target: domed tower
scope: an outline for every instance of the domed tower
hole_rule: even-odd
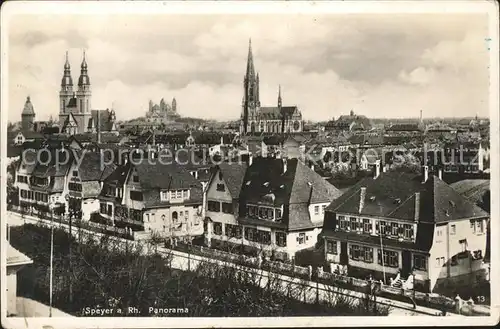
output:
[[[68,104],[74,93],[73,88],[73,83],[71,75],[71,71],[70,64],[68,58],[68,52],[66,52],[66,60],[64,66],[64,71],[63,76],[61,81],[60,100],[60,114],[66,114],[66,108]]]
[[[33,131],[34,125],[35,114],[33,106],[30,100],[30,96],[27,96],[27,99],[24,106],[21,117],[22,117],[22,130],[25,131]]]
[[[86,61],[85,52],[83,52],[83,59],[81,65],[81,72],[80,76],[78,80],[78,89],[76,93],[77,113],[74,114],[75,118],[78,122],[78,132],[81,133],[86,132],[88,128],[89,121],[91,117],[91,88],[90,79],[88,73],[88,66]]]

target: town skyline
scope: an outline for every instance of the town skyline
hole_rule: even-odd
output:
[[[29,17],[34,24],[23,24],[23,16],[15,16],[10,23],[9,94],[9,107],[20,110],[11,111],[10,122],[21,111],[27,96],[31,97],[37,118],[42,120],[58,116],[58,94],[67,50],[74,80],[78,77],[81,61],[85,50],[93,96],[92,109],[115,108],[118,120],[128,120],[145,114],[149,100],[177,98],[181,116],[223,120],[240,120],[243,86],[249,39],[251,39],[255,65],[261,81],[260,93],[262,106],[276,106],[279,84],[284,103],[298,106],[306,120],[323,121],[353,112],[372,118],[418,118],[422,109],[424,117],[460,117],[489,116],[487,24],[486,16],[467,14],[426,15],[422,14],[380,15],[353,14],[313,16],[283,15],[268,17],[264,15],[209,15],[189,17],[185,15],[150,15],[146,17],[113,15],[105,17],[66,15],[52,15]],[[148,35],[143,32],[154,27],[156,32]],[[387,48],[393,45],[396,51],[387,53]]]

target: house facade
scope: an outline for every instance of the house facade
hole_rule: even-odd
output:
[[[239,248],[254,254],[262,254],[273,259],[284,260],[291,260],[297,251],[314,246],[323,224],[323,213],[326,206],[342,193],[297,159],[255,158],[247,169],[244,165],[221,165],[214,171],[206,191],[206,239],[209,244],[221,244],[230,248]]]
[[[332,265],[336,264],[347,265],[349,276],[366,277],[370,275],[387,283],[398,275],[401,279],[413,278],[415,288],[425,291],[437,292],[443,287],[449,285],[472,284],[481,271],[482,259],[486,249],[486,226],[489,219],[488,214],[464,198],[451,187],[435,175],[428,175],[428,168],[424,166],[423,175],[394,172],[384,172],[376,171],[375,176],[363,179],[326,208],[325,223],[321,234],[324,244],[325,263]]]
[[[100,153],[94,152],[89,152],[85,151],[76,151],[80,160],[73,162],[68,173],[67,183],[68,185],[68,212],[70,216],[86,220],[90,220],[92,214],[99,213],[100,207],[100,203],[98,197],[101,191],[102,183],[111,173],[116,167],[114,164],[103,164]]]
[[[71,151],[61,149],[43,148],[38,150],[33,150],[24,152],[22,158],[16,171],[16,180],[15,185],[19,190],[19,204],[22,209],[37,214],[47,214],[53,211],[55,214],[64,214],[68,208],[67,202],[68,186],[68,174],[73,160],[73,156]]]
[[[154,234],[167,238],[172,237],[194,236],[203,234],[202,209],[202,185],[184,168],[175,164],[165,165],[148,163],[144,161],[138,164],[134,164],[130,161],[118,167],[104,182],[103,188],[99,197],[100,203],[100,215],[110,224],[124,228],[129,228],[135,231],[141,231],[150,236]]]

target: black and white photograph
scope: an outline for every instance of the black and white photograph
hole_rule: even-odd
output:
[[[499,322],[498,278],[499,274],[498,216],[499,170],[499,3],[492,1],[205,1],[7,1],[1,9],[1,289],[1,319],[4,328],[122,328],[374,326],[494,325]]]

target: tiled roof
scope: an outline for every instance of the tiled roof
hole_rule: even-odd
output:
[[[286,161],[287,170],[283,173],[284,167],[284,163],[282,159],[266,158],[256,158],[253,163],[248,169],[245,176],[242,190],[240,194],[241,203],[244,207],[247,203],[256,204],[283,205],[288,206],[288,215],[284,212],[289,229],[304,227],[311,227],[312,223],[309,217],[308,205],[312,203],[326,203],[330,202],[341,195],[341,192],[297,159],[290,159]]]
[[[119,166],[117,166],[115,170],[110,174],[106,177],[105,182],[108,183],[115,184],[119,186],[123,185],[125,183],[128,173],[130,169],[130,162],[127,162],[129,163]]]
[[[398,172],[387,172],[374,179],[370,177],[363,179],[327,207],[328,212],[345,213],[378,216],[415,221],[416,192],[420,192],[419,210],[419,218],[421,222],[446,222],[460,219],[480,217],[487,217],[488,214],[462,196],[446,183],[435,176],[430,175],[427,181],[423,184],[421,175]],[[366,191],[364,205],[360,213],[359,211],[361,194],[361,187],[365,187]]]
[[[216,167],[218,167],[222,173],[222,177],[228,188],[231,195],[235,200],[239,198],[246,171],[248,167],[246,163],[239,164],[235,163],[230,164],[228,163],[222,163]]]
[[[71,165],[73,156],[72,152],[67,150],[63,151],[60,149],[48,149],[48,152],[50,152],[50,158],[46,150],[41,152],[34,170],[33,171],[32,175],[39,177],[66,176],[69,169]],[[47,165],[46,160],[51,160]],[[57,156],[58,151],[59,152],[58,159]],[[70,158],[68,161],[66,157]]]
[[[467,179],[465,180],[459,181],[452,184],[451,183],[451,187],[460,194],[472,202],[476,204],[480,204],[483,202],[483,198],[490,189],[490,180],[482,179]]]
[[[100,182],[96,180],[92,180],[94,181],[83,181],[82,184],[82,193],[84,198],[88,198],[97,197],[100,193],[101,189]]]
[[[418,123],[401,123],[397,124],[393,124],[385,130],[390,131],[397,131],[401,132],[412,131],[421,131],[421,129]]]
[[[82,181],[99,181],[102,177],[105,170],[108,176],[109,175],[109,171],[113,169],[115,165],[109,165],[101,158],[101,154],[96,152],[87,152],[89,151],[81,152],[74,151],[78,153],[79,160],[82,156],[80,165],[78,169],[79,173],[79,176]]]
[[[144,202],[146,207],[152,207],[171,204],[167,201],[160,201],[160,190],[165,189],[165,190],[186,189],[190,189],[190,199],[185,202],[186,205],[190,203],[197,204],[202,202],[202,185],[184,168],[174,164],[170,165],[150,164],[146,162],[143,162],[134,166],[136,168],[140,184],[143,191]]]

